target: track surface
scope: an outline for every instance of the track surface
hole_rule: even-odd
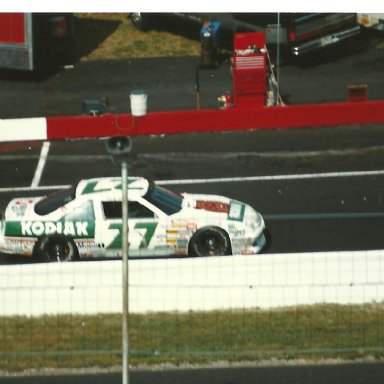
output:
[[[356,126],[282,131],[214,134],[135,139],[129,172],[162,181],[193,179],[202,183],[190,181],[173,185],[174,189],[198,192],[223,194],[249,202],[264,215],[273,237],[268,252],[291,252],[382,248],[384,220],[382,209],[384,176],[379,172],[372,174],[367,172],[384,170],[384,126]],[[135,60],[123,62],[80,63],[72,70],[37,79],[1,73],[0,114],[2,118],[71,115],[80,114],[82,99],[109,97],[112,112],[129,112],[129,93],[132,88],[145,88],[149,95],[149,109],[156,110],[195,108],[195,68],[198,58]],[[346,100],[346,85],[368,84],[370,100],[384,98],[383,53],[373,50],[343,56],[329,56],[329,60],[309,65],[284,65],[281,69],[281,87],[283,96],[289,103],[306,103]],[[169,383],[173,382],[196,383],[324,383],[381,383],[384,369],[382,364],[355,364],[347,365],[223,369],[166,371],[162,372],[132,372],[135,383]],[[78,178],[119,174],[119,169],[105,153],[105,142],[95,141],[51,143],[47,159],[36,186],[53,186],[70,184]],[[21,191],[16,188],[32,186],[40,156],[40,145],[30,143],[26,145],[1,146],[0,208],[4,207],[8,200],[15,196],[40,194],[41,191]],[[216,106],[216,97],[231,87],[229,67],[223,64],[220,68],[201,72],[202,107]],[[53,383],[68,382],[69,376],[36,378],[1,378],[0,383]],[[69,377],[73,383],[100,383],[119,382],[119,374]],[[237,179],[211,182],[215,178]],[[275,180],[269,176],[290,175]]]
[[[379,363],[355,364],[321,365],[255,367],[222,368],[165,370],[157,371],[133,371],[130,375],[130,382],[137,384],[172,384],[176,383],[193,384],[248,384],[252,383],[275,384],[285,383],[306,384],[338,384],[342,383],[349,384],[381,384],[384,373],[384,365]],[[121,373],[110,373],[109,374],[85,375],[42,376],[19,378],[0,378],[1,384],[62,384],[70,382],[74,384],[115,384],[121,382]]]
[[[383,245],[382,229],[384,224],[383,201],[384,197],[382,164],[384,152],[380,144],[383,131],[380,127],[364,127],[364,144],[359,144],[360,127],[338,128],[315,128],[310,132],[321,137],[318,141],[312,142],[305,148],[301,148],[310,130],[295,131],[239,133],[176,136],[163,138],[141,138],[134,141],[134,150],[130,162],[129,174],[144,176],[167,184],[180,192],[208,193],[224,195],[247,202],[262,213],[273,237],[267,252],[298,252],[381,249]],[[1,169],[2,185],[0,189],[0,204],[3,208],[13,196],[46,194],[48,190],[28,190],[31,186],[48,187],[68,185],[82,178],[119,175],[120,170],[105,152],[105,143],[101,141],[52,143],[44,166],[39,168],[40,148],[31,149],[27,155],[25,151],[0,155],[3,165]],[[332,142],[331,146],[327,145],[327,135]],[[276,141],[276,146],[272,149],[271,141]],[[296,140],[301,144],[294,150]],[[344,141],[348,137],[348,146],[344,146]],[[36,185],[36,173],[40,176]]]

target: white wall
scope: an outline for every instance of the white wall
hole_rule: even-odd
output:
[[[377,302],[384,301],[384,251],[366,251],[360,252],[305,253],[299,254],[266,254],[250,256],[144,260],[129,260],[130,296],[130,312],[207,310],[230,308],[271,308],[319,303],[336,303],[347,304]],[[23,315],[32,316],[44,314],[71,313],[83,314],[121,312],[121,296],[122,262],[118,261],[84,262],[0,266],[0,316],[13,315]]]

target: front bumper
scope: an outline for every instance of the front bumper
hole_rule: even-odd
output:
[[[360,26],[355,26],[355,27],[339,32],[306,42],[296,45],[292,47],[292,54],[295,56],[301,56],[301,55],[321,48],[325,46],[331,45],[347,39],[360,33]]]
[[[266,237],[264,233],[260,233],[262,234],[257,238],[254,241],[251,246],[247,247],[245,250],[240,251],[240,254],[247,255],[259,254],[266,245]]]
[[[0,221],[0,253],[5,253],[6,249],[5,247],[4,232],[4,225],[3,221]]]

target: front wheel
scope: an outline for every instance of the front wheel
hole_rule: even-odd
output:
[[[198,230],[192,237],[189,244],[189,255],[194,256],[210,256],[231,255],[231,247],[229,238],[227,233],[223,229],[216,227],[209,227],[207,228],[203,228]]]
[[[146,13],[141,13],[138,12],[134,13],[130,13],[129,16],[132,23],[134,27],[143,32],[148,31],[152,28],[154,23],[152,14]]]
[[[72,261],[78,259],[78,251],[76,246],[72,240],[64,236],[50,236],[44,237],[38,241],[35,251],[36,256],[40,261],[51,262],[65,262]]]

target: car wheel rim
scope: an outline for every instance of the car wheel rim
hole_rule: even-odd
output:
[[[132,13],[131,17],[133,22],[138,25],[140,24],[142,20],[141,15],[140,13]]]
[[[220,242],[215,236],[210,236],[206,238],[205,238],[203,242],[202,247],[204,253],[210,256],[212,256],[220,254],[221,249]]]
[[[58,262],[67,260],[70,253],[70,250],[68,245],[64,243],[54,242],[50,248],[49,246],[48,255],[49,259],[53,260],[54,261],[58,261]]]

